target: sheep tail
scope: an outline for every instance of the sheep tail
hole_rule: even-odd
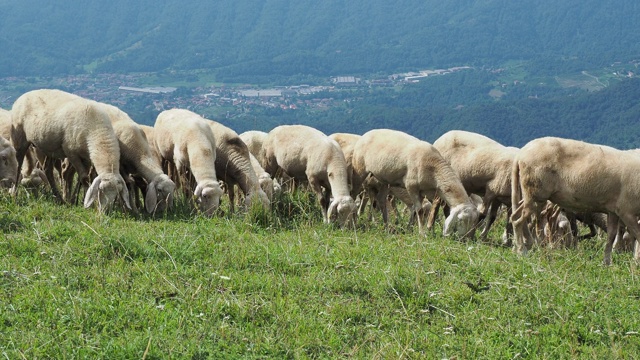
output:
[[[519,162],[517,159],[513,161],[511,177],[511,199],[512,213],[511,220],[517,219],[522,211],[522,204],[519,203],[522,201],[522,193],[520,183],[520,169]]]

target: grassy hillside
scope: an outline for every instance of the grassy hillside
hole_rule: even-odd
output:
[[[496,227],[489,243],[462,242],[442,237],[440,228],[424,237],[399,225],[389,234],[376,225],[364,225],[353,231],[324,226],[312,200],[302,195],[284,197],[276,204],[273,216],[235,214],[206,219],[190,213],[182,202],[175,213],[156,219],[117,212],[101,216],[93,209],[57,205],[47,196],[27,196],[24,191],[16,203],[4,193],[0,198],[0,352],[7,358],[360,358],[632,358],[640,354],[640,295],[636,266],[628,253],[615,254],[613,267],[601,267],[603,239],[582,242],[576,250],[535,249],[528,257],[520,257],[497,245],[501,228]]]

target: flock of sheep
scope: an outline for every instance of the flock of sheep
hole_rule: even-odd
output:
[[[376,205],[386,226],[390,199],[402,201],[410,210],[410,224],[417,222],[420,233],[432,227],[439,208],[443,205],[446,216],[442,233],[472,238],[481,220],[486,218],[480,237],[486,238],[500,208],[507,208],[506,244],[514,239],[513,249],[524,255],[534,243],[563,241],[570,246],[578,237],[577,219],[588,225],[594,235],[596,225],[609,234],[603,262],[610,264],[614,243],[635,242],[634,259],[640,260],[638,217],[640,213],[640,157],[637,153],[573,140],[547,137],[533,140],[520,149],[506,146],[479,134],[462,131],[449,131],[431,144],[403,132],[386,129],[372,130],[362,135],[336,133],[329,136],[311,127],[300,125],[280,125],[269,132],[249,131],[239,135],[230,128],[183,109],[166,110],[159,114],[153,127],[138,125],[124,112],[116,107],[57,90],[43,89],[27,92],[18,98],[10,111],[0,109],[0,185],[17,195],[19,185],[36,186],[45,182],[59,201],[76,202],[82,185],[85,189],[84,207],[96,203],[101,212],[110,209],[118,200],[135,212],[140,205],[150,214],[171,209],[176,190],[192,196],[199,211],[208,216],[214,215],[226,190],[233,213],[235,202],[235,184],[240,188],[246,206],[258,205],[269,208],[274,196],[292,179],[305,182],[318,198],[325,223],[335,222],[342,226],[354,223],[368,202]],[[59,173],[62,195],[58,188],[54,170]],[[144,202],[137,198],[140,191],[144,196]]]

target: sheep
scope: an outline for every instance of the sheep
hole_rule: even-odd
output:
[[[549,201],[548,200],[545,206],[541,213],[540,222],[538,225],[542,229],[542,233],[544,236],[543,242],[551,248],[560,247],[570,248],[577,246],[577,237],[574,237],[570,221],[566,213],[557,205]]]
[[[260,186],[267,196],[269,201],[273,201],[274,196],[279,195],[281,188],[277,179],[272,178],[269,173],[266,172],[257,159],[251,152],[250,155],[250,160],[253,168],[258,178]]]
[[[266,132],[254,130],[250,130],[243,133],[239,135],[241,139],[247,146],[251,154],[258,158],[264,142],[267,136]]]
[[[142,129],[148,142],[151,153],[154,158],[156,162],[156,163],[161,165],[162,161],[162,159],[159,154],[155,146],[155,136],[154,127],[146,125],[140,124],[138,125],[141,129]]]
[[[611,264],[611,252],[619,224],[626,225],[630,233],[637,239],[640,234],[638,219],[640,212],[640,181],[636,175],[640,170],[640,157],[633,154],[606,146],[587,143],[575,140],[551,137],[545,137],[530,141],[521,149],[513,163],[512,174],[512,204],[517,207],[511,216],[515,238],[514,251],[525,255],[535,241],[527,226],[534,216],[539,219],[540,207],[548,200],[571,212],[604,212],[608,214],[608,238],[603,261],[606,265]],[[639,246],[636,240],[634,259],[640,260]]]
[[[228,186],[228,191],[230,202],[230,212],[234,213],[234,186],[237,184],[245,195],[245,204],[248,208],[256,201],[265,208],[269,208],[270,201],[267,195],[261,188],[260,183],[250,159],[250,153],[248,148],[235,131],[215,121],[210,120],[206,120],[212,131],[215,141],[216,150],[215,169],[218,179],[225,182]]]
[[[328,136],[337,142],[344,154],[347,165],[350,186],[352,186],[353,168],[352,161],[354,148],[361,135],[349,133],[334,133]],[[375,197],[377,193],[382,185],[373,177],[367,179],[367,187],[369,191],[364,193],[358,194],[352,193],[353,198],[359,197],[360,203],[358,211],[358,216],[362,213],[370,197]],[[401,201],[410,208],[413,206],[412,200],[405,189],[398,187],[389,187],[390,202],[397,216],[399,215],[396,203],[396,199]],[[432,203],[425,199],[423,202],[419,215],[424,218],[425,212],[428,213]],[[369,219],[371,219],[372,213],[370,210],[369,215]],[[388,217],[383,213],[383,219]],[[373,207],[373,202],[370,203]],[[386,210],[386,207],[381,208]]]
[[[347,167],[349,178],[349,184],[351,185],[352,181],[353,171],[352,160],[353,154],[353,150],[356,142],[360,139],[361,135],[354,134],[348,133],[335,133],[328,136],[338,143],[344,155],[345,159],[347,163]]]
[[[452,210],[445,222],[443,234],[447,236],[454,232],[464,236],[473,236],[473,230],[478,217],[478,212],[464,189],[460,180],[451,167],[431,144],[399,131],[387,129],[375,129],[364,134],[356,143],[353,154],[353,168],[354,172],[353,181],[354,192],[361,188],[364,180],[370,173],[381,183],[405,188],[413,200],[412,213],[417,214],[422,206],[422,200],[425,196],[430,200],[437,194],[445,200]],[[420,234],[424,232],[421,218],[417,216]],[[378,199],[386,199],[386,191],[381,191],[378,195]]]
[[[292,178],[307,180],[311,188],[317,196],[320,203],[324,222],[328,223],[332,221],[332,214],[337,213],[337,222],[341,227],[347,224],[355,208],[355,202],[351,196],[348,181],[347,166],[344,156],[337,143],[320,131],[311,127],[302,125],[281,125],[271,130],[263,143],[259,159],[268,173],[273,177],[278,171],[282,171]],[[329,190],[334,200],[330,201]]]
[[[13,155],[6,154],[0,155],[0,159],[3,169],[7,166],[9,170],[0,170],[0,174],[9,174],[15,177],[3,178],[4,182],[2,186],[12,187],[18,173],[13,173],[13,166],[17,166],[17,160],[15,157],[15,150],[9,141],[11,134],[11,115],[10,111],[4,109],[0,109],[0,137],[4,138],[6,142],[0,148],[3,152],[7,150],[10,145]],[[21,184],[27,187],[36,188],[42,184],[47,182],[44,172],[36,167],[35,152],[35,148],[31,147],[26,155],[26,161],[21,170],[22,174]]]
[[[0,187],[11,189],[14,185],[18,175],[18,163],[16,157],[16,152],[14,148],[10,142],[2,136],[0,136]]]
[[[218,181],[215,170],[216,150],[215,139],[209,125],[205,119],[190,111],[182,109],[172,109],[161,112],[158,116],[154,125],[155,141],[154,140],[156,150],[161,157],[164,163],[173,169],[172,173],[180,178],[179,184],[184,191],[191,191],[192,187],[185,177],[194,178],[196,182],[194,192],[199,209],[207,216],[213,216],[218,208],[223,191]]]
[[[11,111],[12,119],[11,140],[16,150],[18,163],[21,168],[26,153],[30,145],[35,146],[50,159],[45,165],[45,171],[54,195],[60,200],[60,194],[53,177],[53,160],[67,158],[77,172],[82,183],[88,187],[84,200],[84,207],[90,207],[97,199],[98,209],[102,212],[108,210],[114,203],[119,194],[127,208],[131,208],[125,181],[119,173],[120,159],[120,149],[108,115],[95,102],[63,91],[50,89],[41,89],[28,92],[20,96],[14,103]],[[98,174],[90,185],[88,175],[91,164]]]
[[[254,130],[250,130],[240,134],[240,138],[247,146],[251,154],[252,158],[251,162],[260,180],[260,183],[262,188],[268,196],[270,201],[273,201],[273,196],[275,196],[281,192],[281,186],[277,178],[272,178],[264,169],[263,164],[261,164],[258,158],[260,154],[264,140],[268,136],[266,132]],[[272,183],[272,187],[268,187],[268,183]]]
[[[103,108],[109,116],[116,136],[119,142],[121,157],[121,173],[125,175],[133,175],[134,179],[140,177],[146,182],[145,208],[148,213],[161,212],[172,207],[174,192],[176,186],[163,171],[155,151],[152,151],[145,133],[125,112],[114,106],[101,103]]]
[[[508,208],[507,220],[511,210],[511,175],[512,163],[519,149],[512,147],[506,147],[487,137],[476,133],[458,130],[454,130],[443,134],[432,144],[449,163],[460,179],[467,193],[482,196],[482,205],[480,209],[480,220],[489,215],[480,236],[485,241],[489,231],[497,216],[497,211],[501,203]],[[431,216],[430,221],[435,220]],[[512,228],[507,226],[508,231]],[[432,226],[431,222],[428,227]]]

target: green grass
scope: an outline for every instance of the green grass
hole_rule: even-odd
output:
[[[378,225],[360,224],[357,229],[341,230],[323,223],[313,198],[301,193],[286,196],[275,205],[273,215],[253,209],[247,214],[224,215],[211,219],[200,217],[179,201],[176,213],[155,219],[143,214],[137,217],[119,211],[100,216],[95,209],[57,205],[48,197],[27,197],[24,191],[16,203],[7,194],[0,197],[0,354],[7,359],[68,358],[150,359],[269,358],[426,358],[489,359],[638,358],[640,353],[640,290],[637,269],[629,253],[614,254],[614,266],[602,267],[603,239],[585,241],[575,250],[536,249],[524,258],[499,245],[500,225],[492,232],[492,243],[462,242],[442,237],[440,228],[425,238],[402,226],[388,234]]]

